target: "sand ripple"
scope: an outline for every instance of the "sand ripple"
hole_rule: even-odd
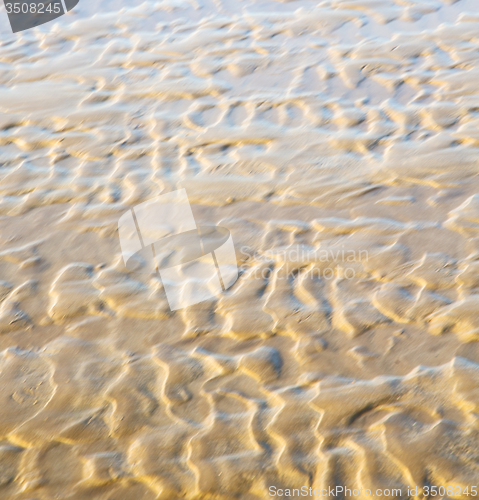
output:
[[[475,0],[327,1],[316,5],[306,0],[237,3],[190,1],[147,2],[91,17],[87,0],[79,10],[46,27],[2,38],[0,57],[0,370],[3,386],[0,396],[0,497],[20,499],[264,499],[270,487],[408,488],[428,484],[465,487],[474,484],[479,474],[477,415],[479,408],[479,254],[478,15]],[[119,216],[133,205],[179,186],[187,189],[197,223],[221,223],[232,231],[241,273],[236,285],[216,299],[171,314],[161,280],[124,269],[116,230]]]

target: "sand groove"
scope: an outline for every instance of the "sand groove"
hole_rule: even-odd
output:
[[[270,485],[280,488],[346,486],[367,489],[473,485],[479,474],[477,415],[479,404],[479,319],[478,70],[478,15],[475,0],[354,0],[269,2],[175,1],[132,3],[90,16],[91,2],[84,0],[78,11],[44,28],[2,37],[0,44],[0,375],[0,498],[21,500],[74,499],[265,499]],[[180,186],[186,188],[197,223],[221,223],[232,231],[241,276],[232,288],[213,300],[171,313],[160,278],[138,273],[123,266],[117,234],[118,217],[132,206]]]

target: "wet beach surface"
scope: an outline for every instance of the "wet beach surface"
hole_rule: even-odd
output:
[[[70,14],[33,30],[11,34],[4,9],[0,14],[0,464],[0,498],[17,500],[84,499],[268,499],[268,488],[402,488],[428,485],[470,487],[479,477],[477,410],[479,406],[479,129],[479,6],[475,0],[381,0],[258,2],[185,1],[102,3],[83,0]],[[219,224],[232,232],[240,274],[237,283],[215,299],[171,313],[160,278],[125,269],[118,237],[118,220],[125,211],[162,193],[185,187],[198,225]]]

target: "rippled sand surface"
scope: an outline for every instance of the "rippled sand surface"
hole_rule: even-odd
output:
[[[479,6],[475,0],[356,0],[239,2],[166,0],[141,4],[83,1],[71,14],[38,29],[11,35],[3,11],[0,56],[0,498],[22,500],[81,499],[267,499],[269,487],[403,488],[427,485],[467,487],[479,479],[479,290]],[[235,286],[218,298],[171,314],[160,279],[127,272],[121,256],[117,227],[119,216],[136,204],[177,188],[186,188],[198,224],[216,222],[232,230],[241,275]],[[322,250],[327,259],[307,259]]]

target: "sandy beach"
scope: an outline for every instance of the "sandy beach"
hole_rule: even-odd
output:
[[[360,498],[445,499],[476,497],[479,489],[479,5],[478,0],[244,0],[172,0],[140,2],[82,0],[71,13],[39,27],[12,35],[2,4],[0,22],[0,500],[14,500],[264,500],[272,498],[354,498],[336,486],[362,491]],[[211,299],[172,312],[160,276],[126,269],[117,229],[121,215],[139,204],[180,188],[186,190],[197,225],[216,224],[231,231],[240,276],[234,285]]]

